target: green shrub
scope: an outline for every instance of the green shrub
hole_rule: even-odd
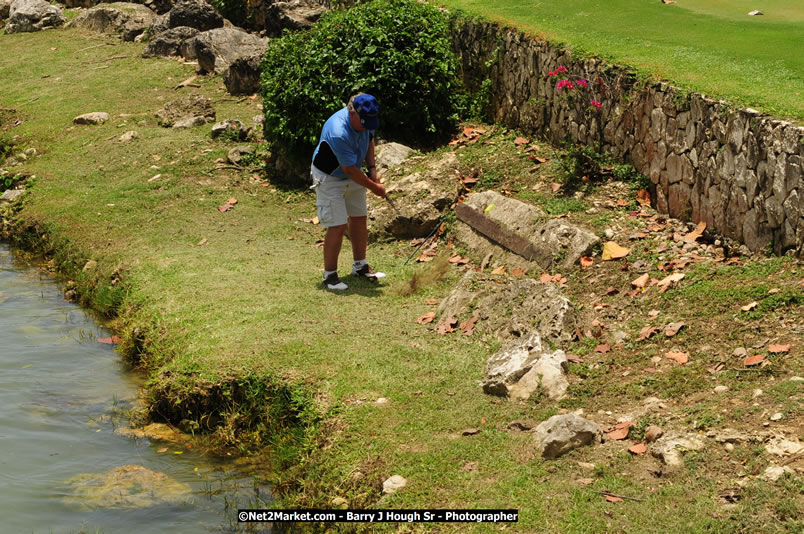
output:
[[[266,138],[280,145],[294,158],[309,158],[326,119],[346,103],[350,95],[363,91],[373,94],[380,103],[381,128],[385,137],[422,146],[436,143],[453,132],[463,97],[448,36],[446,15],[435,7],[412,0],[377,0],[348,10],[330,12],[309,32],[288,33],[273,41],[263,63],[262,90],[266,118],[264,128]]]

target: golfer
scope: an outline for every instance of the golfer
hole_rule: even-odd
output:
[[[338,258],[345,233],[348,227],[354,261],[351,275],[375,280],[386,277],[384,273],[376,272],[365,262],[368,236],[367,223],[366,188],[382,199],[387,194],[377,177],[375,162],[374,132],[379,126],[379,106],[374,96],[362,92],[351,97],[346,107],[333,114],[324,124],[319,142],[313,155],[311,174],[316,193],[318,217],[321,225],[327,227],[323,246],[324,262],[323,284],[327,289],[339,291],[349,288],[337,275]],[[362,170],[364,163],[368,172]]]

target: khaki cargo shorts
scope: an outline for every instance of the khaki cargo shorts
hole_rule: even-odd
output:
[[[316,192],[316,202],[319,222],[324,227],[338,226],[347,224],[347,217],[360,217],[367,216],[366,189],[349,178],[341,179],[327,174],[319,170],[315,166],[311,166],[312,187]]]

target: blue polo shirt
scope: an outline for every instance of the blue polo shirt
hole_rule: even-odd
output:
[[[342,179],[348,179],[341,167],[352,166],[361,167],[367,154],[369,144],[374,134],[373,130],[356,131],[349,122],[349,109],[345,107],[331,115],[322,128],[319,143],[313,155],[313,164],[321,171]]]

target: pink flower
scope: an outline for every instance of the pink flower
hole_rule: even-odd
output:
[[[580,86],[586,88],[587,86],[587,80],[583,79],[581,79],[576,82],[578,86]]]
[[[602,104],[599,102],[595,100],[590,100],[590,104],[595,107],[595,108],[600,109],[602,108]]]
[[[557,90],[560,90],[566,87],[568,89],[574,89],[574,86],[571,80],[560,80],[557,85]]]
[[[559,71],[555,70],[548,73],[549,78],[550,77],[555,76],[559,73],[557,72]]]
[[[562,72],[566,73],[569,71],[563,66],[559,66],[556,70],[556,72]]]

